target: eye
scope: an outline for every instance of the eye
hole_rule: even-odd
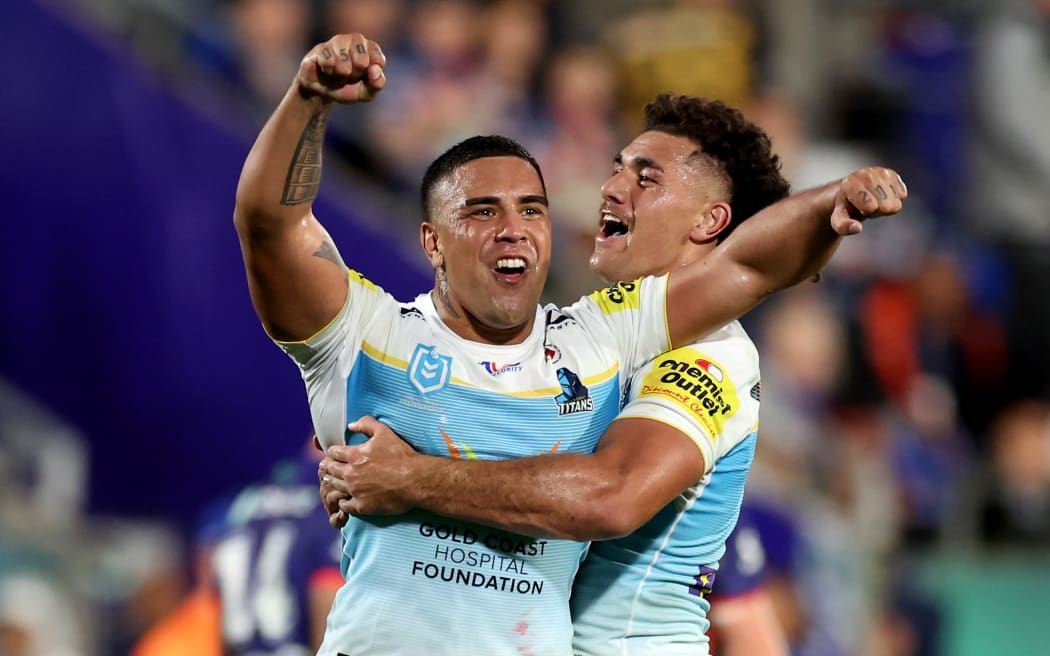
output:
[[[487,207],[481,207],[472,212],[471,211],[471,216],[490,217],[495,215],[494,209]]]
[[[540,208],[534,207],[527,207],[522,210],[523,214],[527,216],[541,216],[543,213]]]
[[[641,174],[638,177],[638,181],[641,183],[651,182],[654,180],[648,176]]]

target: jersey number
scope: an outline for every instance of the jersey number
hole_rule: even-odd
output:
[[[213,561],[222,601],[222,629],[225,642],[236,645],[248,642],[256,633],[266,641],[277,642],[287,638],[298,620],[294,592],[286,577],[288,556],[295,536],[292,526],[286,523],[273,525],[260,539],[257,559],[252,560],[253,535],[245,531],[224,539],[214,550]]]

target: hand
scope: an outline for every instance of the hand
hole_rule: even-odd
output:
[[[369,439],[361,445],[329,447],[326,457],[319,466],[322,499],[330,515],[330,522],[334,527],[345,524],[347,514],[373,515],[402,514],[413,507],[407,498],[406,490],[412,485],[411,460],[419,455],[389,427],[373,418],[366,416],[348,425],[349,431],[366,434]]]
[[[862,232],[862,220],[891,215],[900,211],[908,193],[907,188],[899,174],[890,169],[881,167],[868,167],[854,172],[841,181],[836,197],[835,206],[831,216],[831,224],[836,233],[845,236]]]
[[[369,102],[386,86],[385,68],[386,58],[378,44],[358,33],[338,35],[323,43],[317,45],[307,53],[301,62],[297,78],[300,92],[308,96],[319,96],[327,100],[342,103]]]
[[[340,509],[339,504],[340,502],[351,498],[349,494],[333,487],[331,478],[327,473],[329,468],[339,464],[325,457],[319,464],[318,471],[318,476],[320,483],[319,493],[324,507],[329,514],[329,523],[334,528],[342,528],[347,523],[349,515]]]

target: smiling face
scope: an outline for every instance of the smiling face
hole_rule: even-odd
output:
[[[643,133],[626,146],[615,159],[613,174],[603,186],[599,229],[591,259],[591,269],[610,282],[634,279],[646,275],[659,275],[696,259],[715,246],[715,237],[729,222],[729,193],[727,183],[711,159],[702,155],[698,146],[689,138],[656,131]]]
[[[475,159],[460,166],[435,184],[430,193],[430,215],[420,231],[422,244],[436,272],[435,301],[444,320],[458,334],[469,339],[494,343],[516,343],[528,335],[547,276],[551,257],[551,228],[546,197],[539,175],[529,162],[512,155]]]

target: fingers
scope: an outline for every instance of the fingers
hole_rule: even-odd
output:
[[[349,517],[348,514],[342,511],[338,511],[329,514],[329,524],[334,528],[342,528],[347,522]]]
[[[869,167],[852,173],[843,180],[840,192],[851,207],[848,218],[839,217],[838,223],[835,227],[840,234],[855,234],[860,231],[860,224],[854,220],[859,219],[891,215],[900,211],[903,206],[903,201],[908,195],[907,188],[900,176],[891,169],[879,167]]]
[[[386,58],[378,44],[357,33],[338,35],[323,43],[316,45],[302,60],[298,77],[299,85],[312,93],[338,102],[347,103],[372,100],[386,84],[385,72]]]
[[[347,425],[347,429],[351,432],[364,434],[370,438],[374,436],[384,425],[378,420],[373,417],[366,415]]]

